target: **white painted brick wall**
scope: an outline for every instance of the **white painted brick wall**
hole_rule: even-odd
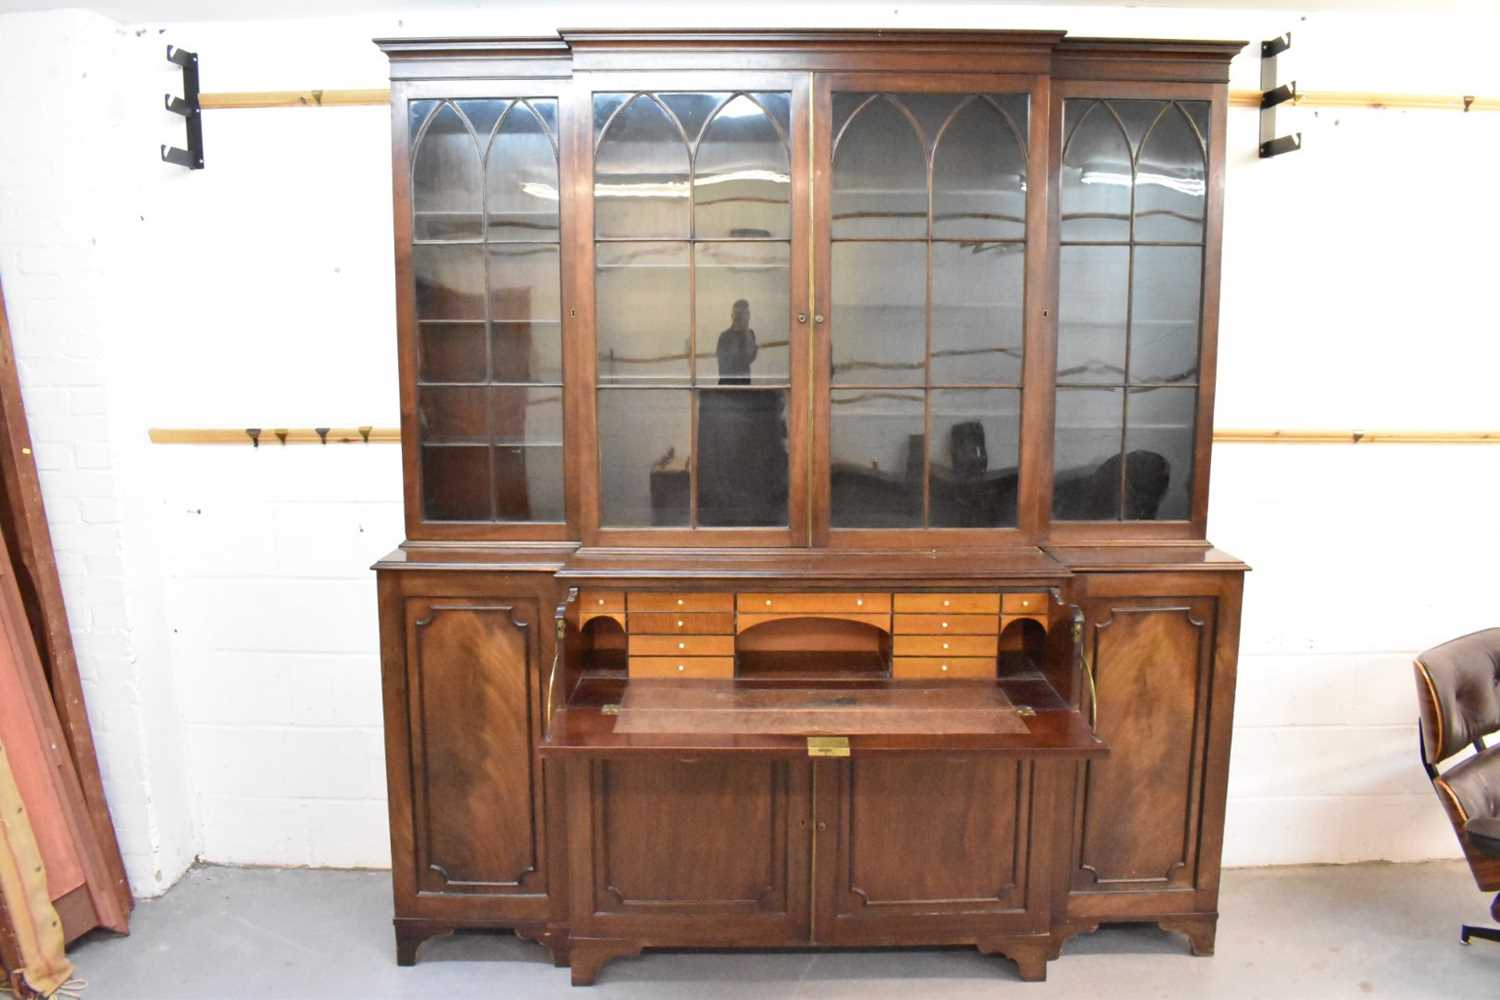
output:
[[[263,448],[149,447],[147,426],[395,425],[397,417],[387,113],[383,109],[210,111],[205,124],[208,169],[191,174],[156,162],[157,143],[181,144],[182,122],[159,107],[180,76],[162,57],[166,41],[200,51],[206,91],[384,86],[385,61],[367,39],[384,34],[544,33],[561,24],[742,23],[743,10],[564,4],[477,15],[120,27],[84,13],[0,16],[0,91],[14,112],[0,155],[0,256],[44,484],[111,800],[137,892],[158,892],[195,853],[219,862],[346,866],[388,864],[374,587],[368,565],[402,537],[399,455],[391,445]],[[1255,864],[1453,856],[1456,845],[1416,761],[1411,654],[1495,619],[1493,498],[1500,494],[1500,448],[1216,447],[1210,538],[1256,567],[1247,582],[1225,862]],[[1492,387],[1500,355],[1490,304],[1489,241],[1500,225],[1490,174],[1500,155],[1500,115],[1296,110],[1284,114],[1286,128],[1305,131],[1305,151],[1265,163],[1254,159],[1256,114],[1232,111],[1218,399],[1220,427],[1487,427],[1500,425]],[[844,25],[1066,27],[1077,33],[1260,38],[1296,29],[1285,71],[1309,89],[1500,92],[1500,69],[1486,52],[1496,21],[1099,8],[926,5],[908,10],[850,3],[835,15]],[[830,20],[822,7],[768,4],[754,15],[765,25],[817,25]],[[1257,87],[1253,49],[1234,64],[1235,87]]]

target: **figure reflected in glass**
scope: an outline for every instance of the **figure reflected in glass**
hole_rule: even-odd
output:
[[[729,326],[719,334],[716,347],[720,386],[736,388],[704,389],[699,393],[699,523],[706,526],[770,527],[787,525],[788,460],[785,418],[785,390],[781,388],[752,389],[752,367],[760,350],[751,323],[751,305],[746,299],[733,302]]]

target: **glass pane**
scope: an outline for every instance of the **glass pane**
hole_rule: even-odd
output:
[[[1061,241],[1127,241],[1130,237],[1132,161],[1122,128],[1105,102],[1074,99],[1066,102],[1064,111],[1066,143],[1061,171],[1060,236]]]
[[[1159,118],[1147,137],[1138,157],[1135,214],[1135,240],[1189,242],[1202,240],[1206,193],[1204,152],[1197,135],[1183,112],[1173,105]]]
[[[1059,388],[1056,393],[1053,517],[1058,520],[1120,520],[1120,456],[1123,415],[1123,390],[1118,388]]]
[[[699,384],[787,383],[789,376],[789,247],[783,243],[705,243],[696,245],[696,324],[698,345],[697,380]]]
[[[563,484],[564,480],[562,447],[535,446],[531,447],[496,447],[493,452],[496,490],[496,517],[502,521],[559,522],[565,520]]]
[[[692,93],[659,93],[655,95],[679,121],[690,145],[698,142],[711,115],[718,106],[731,96],[728,92],[714,93],[690,92]]]
[[[487,240],[556,240],[558,236],[558,172],[553,143],[531,103],[518,100],[500,123],[491,145],[486,163],[486,183],[485,202],[488,215]]]
[[[736,95],[717,114],[705,129],[694,160],[695,236],[700,239],[749,238],[789,238],[791,230],[789,153],[785,141],[760,106],[746,95]]]
[[[978,528],[1014,526],[1017,522],[1020,415],[1020,393],[1019,389],[934,390],[931,394],[930,514],[928,526]]]
[[[483,444],[448,446],[424,445],[422,449],[423,518],[430,521],[451,520],[490,520],[492,516],[490,492],[490,448]]]
[[[497,382],[522,383],[526,382],[557,383],[562,382],[561,338],[560,325],[554,322],[523,322],[498,322],[492,325],[492,340],[493,380]]]
[[[702,526],[747,526],[766,527],[787,525],[788,461],[786,418],[787,398],[786,390],[706,389],[698,393],[698,524]]]
[[[513,102],[508,99],[485,98],[487,99],[462,99],[454,102],[462,114],[469,122],[476,135],[481,149],[487,146],[497,123]]]
[[[927,237],[927,191],[926,148],[912,123],[889,96],[876,96],[854,113],[840,135],[836,133],[833,160],[833,210],[832,235],[834,239],[866,237]]]
[[[486,360],[483,324],[478,322],[451,322],[425,321],[419,325],[419,381],[426,383],[439,382],[483,382],[486,376]]]
[[[903,243],[835,243],[832,248],[833,376],[834,384],[871,384],[920,385],[924,383],[926,325],[925,318],[927,245],[923,242]]]
[[[692,390],[601,389],[598,393],[598,422],[601,522],[604,526],[687,526],[689,522],[690,405]]]
[[[1065,246],[1060,249],[1057,380],[1062,383],[1094,383],[1121,384],[1125,377],[1126,323],[1131,250],[1125,246]]]
[[[488,247],[491,319],[499,322],[536,320],[556,322],[560,317],[560,289],[559,250],[556,244],[507,244]]]
[[[933,319],[931,377],[934,384],[1021,384],[1023,323],[1024,244],[994,243],[933,243]]]
[[[464,443],[487,444],[489,440],[489,430],[486,394],[489,390],[484,387],[422,387],[418,394],[418,412],[421,442],[426,443]]]
[[[690,226],[689,155],[681,133],[664,108],[649,96],[637,96],[618,111],[603,133],[595,155],[595,230],[599,237],[656,238],[687,238]],[[596,97],[596,116],[606,109]]]
[[[984,97],[975,97],[956,114],[940,136],[933,161],[933,236],[938,237],[961,237],[981,239],[1021,239],[1025,238],[1026,160],[1021,143],[1007,118]],[[1015,123],[1017,128],[1025,128],[1025,120]]]
[[[1109,106],[1119,118],[1128,137],[1130,148],[1138,153],[1142,142],[1153,124],[1167,107],[1165,101],[1137,100],[1113,100],[1108,102]]]
[[[485,316],[485,265],[482,246],[420,245],[412,247],[412,264],[414,276],[416,312],[419,320],[483,320]]]
[[[1198,247],[1172,247],[1142,246],[1134,250],[1131,334],[1130,338],[1130,382],[1192,383],[1197,381],[1202,250]]]
[[[562,445],[563,404],[561,387],[530,388],[491,387],[486,390],[489,394],[492,417],[491,429],[492,439],[496,444],[511,444]]]
[[[599,383],[685,382],[689,381],[690,307],[689,243],[601,243],[596,246],[596,282],[598,374]]]
[[[1129,520],[1183,520],[1189,518],[1197,390],[1190,388],[1131,388],[1129,392],[1124,481],[1125,487],[1124,519]]]
[[[923,516],[922,505],[924,402],[922,392],[836,390],[831,393],[830,445],[832,526],[839,528],[920,528]]]
[[[428,121],[425,130],[417,137],[412,167],[414,238],[418,240],[478,240],[481,233],[481,162],[478,141],[454,105],[443,103]]]

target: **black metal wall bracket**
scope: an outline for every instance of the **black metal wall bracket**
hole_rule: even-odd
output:
[[[1261,90],[1259,144],[1259,158],[1268,158],[1301,149],[1301,133],[1277,137],[1275,121],[1277,106],[1289,100],[1295,101],[1297,94],[1295,80],[1288,84],[1277,85],[1277,57],[1291,47],[1291,32],[1261,43]]]
[[[170,94],[163,95],[165,109],[186,118],[187,150],[162,144],[160,148],[162,161],[196,170],[204,168],[203,139],[200,98],[198,57],[196,53],[173,47],[170,43],[167,47],[167,60],[182,67],[183,81],[183,98],[179,99]]]

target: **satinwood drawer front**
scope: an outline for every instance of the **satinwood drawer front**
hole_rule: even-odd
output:
[[[966,613],[996,614],[1000,609],[1000,598],[999,594],[973,593],[901,593],[894,596],[894,607],[897,612]]]
[[[732,678],[734,674],[734,656],[720,657],[704,656],[700,657],[640,656],[631,655],[628,661],[628,673],[633,678],[648,678],[719,679]]]
[[[894,632],[899,633],[937,635],[951,634],[958,635],[997,635],[999,631],[999,618],[991,615],[957,614],[952,615],[932,614],[907,614],[897,613],[894,617]]]
[[[998,640],[995,636],[973,635],[896,635],[893,640],[893,653],[897,656],[966,656],[993,657],[997,655]]]
[[[628,597],[628,610],[632,613],[643,611],[652,612],[731,612],[734,606],[733,595],[726,593],[679,593],[657,592],[631,592]]]
[[[730,613],[679,613],[657,612],[632,612],[629,617],[630,634],[734,634],[734,615]]]
[[[753,613],[804,612],[825,614],[842,612],[863,613],[890,612],[892,596],[888,593],[831,593],[805,592],[801,593],[740,593],[737,598],[738,611]]]
[[[734,655],[735,637],[731,635],[650,635],[633,634],[629,638],[629,653],[633,656],[730,656]]]
[[[624,612],[626,608],[625,592],[621,591],[592,591],[586,590],[580,592],[578,599],[578,606],[581,611],[587,613],[612,612]]]
[[[928,678],[988,678],[996,675],[996,662],[993,658],[965,657],[899,657],[893,657],[892,676],[897,679]]]
[[[1035,614],[1043,612],[1047,606],[1047,595],[1040,593],[1007,593],[1002,596],[1002,610],[1008,614]]]

